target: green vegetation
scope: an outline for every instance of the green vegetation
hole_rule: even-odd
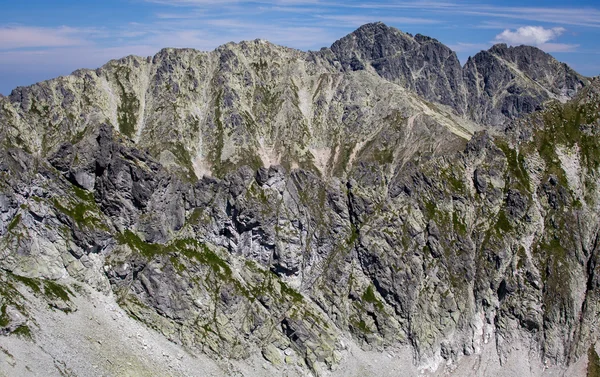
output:
[[[203,210],[199,208],[194,208],[187,220],[188,223],[193,224],[199,224],[200,222],[203,218]]]
[[[30,340],[32,340],[32,334],[30,328],[26,325],[22,325],[20,326],[11,333],[14,334],[20,337]]]
[[[59,299],[63,301],[70,301],[70,295],[74,294],[66,287],[60,284],[50,280],[31,278],[14,274],[9,274],[13,279],[21,283],[30,288],[33,293],[38,294],[42,294],[46,297],[50,299]]]
[[[54,299],[59,299],[63,301],[70,301],[70,295],[74,294],[68,289],[68,288],[57,283],[49,280],[44,280],[44,292],[47,297]]]
[[[282,295],[291,298],[292,302],[298,303],[302,302],[303,298],[302,294],[301,294],[283,282],[279,281]]]
[[[597,353],[593,344],[592,344],[588,350],[588,354],[587,377],[600,377],[600,358]]]
[[[161,148],[165,148],[172,152],[177,159],[179,163],[187,172],[187,176],[189,180],[193,182],[198,180],[198,177],[196,176],[191,157],[189,153],[183,144],[178,142],[173,143],[168,143]]]
[[[8,305],[4,304],[0,307],[0,329],[5,327],[9,325],[10,323],[6,310],[7,310],[7,306]]]
[[[431,219],[435,217],[436,211],[437,210],[436,205],[433,201],[425,200],[424,203],[424,213],[427,217]]]
[[[333,159],[337,151],[337,148],[341,148],[340,154],[336,164],[333,168],[333,172],[332,172],[334,176],[341,176],[345,172],[348,167],[348,163],[350,162],[350,158],[354,149],[356,145],[355,143],[349,143],[347,144],[345,143],[341,145],[336,145],[334,149],[331,154],[332,163],[333,163]]]
[[[467,233],[467,226],[463,223],[459,217],[459,214],[455,211],[452,212],[453,227],[456,232],[460,235],[465,236]]]
[[[552,257],[556,262],[565,262],[567,255],[567,251],[558,238],[553,238],[547,243],[542,243],[539,249],[543,251],[543,255],[547,255]]]
[[[143,241],[137,234],[127,229],[126,231],[117,235],[117,241],[121,244],[127,245],[134,251],[148,260],[150,260],[158,256],[172,254],[170,260],[178,271],[185,271],[185,265],[175,255],[179,254],[185,256],[189,261],[193,261],[209,267],[219,278],[229,281],[232,277],[232,272],[230,267],[226,261],[221,258],[213,251],[203,244],[193,239],[178,239],[169,244],[162,244],[150,243]]]
[[[270,200],[266,192],[256,183],[252,182],[246,192],[246,198],[253,201],[260,203],[260,211],[263,216],[267,216],[276,210],[275,206],[278,199]]]
[[[217,96],[214,102],[214,124],[216,128],[213,133],[215,138],[212,143],[211,149],[209,150],[208,159],[210,161],[212,173],[215,177],[223,178],[227,172],[227,169],[223,167],[221,159],[224,143],[225,130],[221,119],[222,117],[221,109],[222,91],[220,91]]]
[[[272,119],[277,113],[283,102],[280,94],[276,92],[271,91],[268,87],[262,86],[257,86],[256,91],[261,98],[261,102],[267,114],[268,119]]]
[[[495,229],[498,234],[501,234],[509,232],[512,230],[512,226],[504,210],[500,210],[498,214],[497,221],[495,225]]]
[[[76,196],[80,199],[84,201],[90,202],[94,202],[95,204],[95,199],[93,193],[92,193],[77,186],[73,186],[74,191]]]
[[[10,274],[11,277],[15,280],[25,285],[30,288],[32,292],[37,293],[41,293],[41,285],[38,279],[29,278],[27,277],[14,274]]]
[[[103,216],[101,211],[96,202],[93,194],[77,186],[72,185],[73,195],[66,197],[56,197],[52,198],[51,202],[57,210],[71,218],[77,226],[90,230],[92,229],[109,230],[102,220]],[[33,197],[33,199],[39,202],[44,201],[44,199]]]
[[[362,333],[364,334],[368,334],[372,333],[371,329],[368,327],[363,319],[358,320],[360,321],[353,321],[351,322],[352,326],[353,327],[358,330]]]
[[[268,65],[266,61],[261,58],[260,57],[259,62],[254,62],[250,63],[251,67],[258,73],[260,73],[260,71],[266,70],[268,67]]]
[[[116,73],[116,81],[122,91],[121,102],[117,109],[117,117],[119,129],[121,133],[131,138],[135,133],[135,128],[137,124],[138,115],[137,114],[140,107],[140,103],[134,93],[127,93],[125,87],[119,78],[123,71],[125,71],[125,79],[130,82],[130,68],[120,67]]]
[[[374,303],[378,302],[378,301],[374,293],[373,286],[371,285],[369,285],[367,289],[363,294],[362,297],[363,301],[370,303]]]
[[[544,113],[543,119],[546,126],[545,131],[536,133],[536,139],[538,147],[544,148],[544,142],[547,148],[557,144],[571,147],[576,144],[579,146],[583,160],[589,169],[596,169],[600,164],[600,146],[598,139],[595,135],[584,130],[584,126],[594,124],[598,119],[597,104],[592,103],[582,104],[574,102],[570,102],[566,104],[557,105]]]
[[[16,228],[16,227],[20,222],[21,218],[21,214],[20,213],[16,215],[9,224],[7,228],[7,232],[10,232]]]
[[[116,238],[119,243],[128,245],[132,250],[136,251],[147,259],[151,259],[160,254],[165,253],[165,246],[160,244],[148,243],[140,239],[138,235],[133,232],[129,230],[125,230],[125,232],[117,234]]]
[[[463,194],[463,195],[467,193],[467,190],[465,184],[462,179],[456,177],[456,176],[452,171],[444,170],[441,177],[445,182],[447,182],[452,191],[459,194]]]
[[[76,202],[70,201],[69,205],[63,205],[59,199],[53,197],[52,203],[56,209],[73,219],[78,226],[89,229],[105,229],[106,227],[100,219],[98,215],[100,212],[95,202],[86,201],[82,202]]]
[[[392,164],[394,155],[393,157],[394,152],[393,149],[389,148],[375,148],[373,151],[373,157],[375,161],[382,165],[387,164]]]
[[[139,101],[135,95],[131,94],[123,93],[121,100],[121,104],[117,108],[118,116],[119,131],[123,134],[129,137],[133,136],[135,132],[135,128],[137,124],[137,113],[139,109]]]
[[[517,153],[517,151],[509,146],[504,140],[496,139],[495,144],[502,150],[506,157],[508,167],[507,172],[509,184],[513,184],[518,189],[526,192],[530,192],[530,178],[525,167],[525,157],[523,153]]]

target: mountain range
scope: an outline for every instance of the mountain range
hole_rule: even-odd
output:
[[[454,52],[436,40],[375,23],[367,24],[320,51],[303,52],[258,40],[224,45],[209,53],[190,49],[163,49],[153,57],[130,57],[16,90],[0,100],[0,356],[0,375],[117,375],[271,375],[600,376],[600,361],[596,349],[600,314],[599,175],[600,80],[584,77],[535,47],[497,45],[470,58],[462,67]]]

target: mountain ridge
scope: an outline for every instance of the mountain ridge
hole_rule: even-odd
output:
[[[157,146],[170,152],[163,157],[163,162],[173,161],[184,168],[190,176],[208,172],[222,174],[224,165],[237,163],[232,156],[244,156],[257,164],[272,161],[286,165],[313,164],[322,174],[346,168],[331,166],[339,157],[339,142],[329,142],[332,133],[348,126],[336,103],[327,93],[340,85],[370,88],[370,93],[385,91],[387,97],[403,97],[391,105],[405,113],[406,118],[413,116],[413,112],[434,116],[441,111],[448,114],[435,120],[464,139],[481,127],[475,124],[489,118],[492,127],[497,127],[507,120],[535,110],[566,87],[574,87],[562,99],[574,95],[583,83],[578,75],[567,70],[563,84],[555,68],[559,64],[548,55],[538,50],[526,49],[552,68],[539,83],[488,53],[465,64],[465,74],[454,52],[431,38],[413,37],[380,23],[365,25],[332,45],[332,49],[322,49],[316,52],[304,52],[258,41],[225,44],[212,52],[201,52],[191,49],[164,49],[151,58],[130,57],[112,61],[97,70],[77,70],[73,75],[34,86],[15,89],[8,99],[13,111],[5,106],[3,114],[14,118],[4,122],[13,124],[32,116],[32,125],[40,122],[38,117],[46,111],[52,112],[51,127],[39,124],[30,134],[42,136],[30,141],[30,151],[57,148],[53,127],[61,128],[57,135],[81,133],[92,116],[108,122],[142,146],[158,153]],[[361,47],[342,45],[359,41],[362,47],[378,49],[375,34],[384,40],[393,53],[391,57],[379,48],[375,67],[365,59],[355,74],[343,75],[362,52]],[[155,122],[159,128],[165,121],[147,114],[156,110],[172,119],[182,134],[166,138],[174,142],[170,145],[161,145],[171,130],[153,129]],[[298,150],[281,145],[265,122],[278,124],[277,128],[290,134],[289,139],[304,146]],[[371,124],[391,115],[382,109],[370,114],[362,114],[363,105],[356,103],[353,117],[369,117]],[[229,137],[208,130],[223,121],[236,127],[228,131]],[[79,97],[98,97],[94,105],[72,103],[73,92]],[[300,121],[305,125],[304,137],[284,124]],[[35,92],[37,101],[47,102],[32,109],[28,96]],[[164,111],[179,98],[184,102],[179,110]],[[447,56],[451,61],[449,74],[438,56]],[[253,139],[249,148],[242,148],[238,142]],[[488,74],[486,64],[501,64]],[[381,95],[371,94],[375,101],[387,101]],[[324,122],[336,124],[318,128],[312,126]],[[63,104],[71,108],[67,114],[62,110]],[[425,67],[421,69],[405,68],[409,65]],[[171,70],[179,70],[176,76],[169,76]],[[60,104],[52,99],[52,94],[60,98]],[[413,44],[409,52],[404,44]],[[320,80],[328,76],[322,88]],[[275,64],[269,66],[266,56]],[[243,99],[235,93],[244,93]],[[419,97],[409,98],[415,92]],[[270,97],[282,100],[273,102]],[[551,80],[557,77],[559,84]],[[203,141],[206,136],[208,147]]]

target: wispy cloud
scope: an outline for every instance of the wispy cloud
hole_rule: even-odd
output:
[[[546,52],[554,53],[559,52],[576,52],[576,51],[580,46],[579,44],[575,44],[555,43],[544,43],[536,46]]]
[[[243,0],[146,0],[146,2],[165,5],[180,6],[196,6],[200,7],[227,4],[257,4],[280,5],[291,5],[322,4],[322,2],[318,0],[255,0],[251,1]]]
[[[15,27],[8,27],[0,28],[0,49],[34,48],[37,47],[52,47],[71,46],[84,44],[85,40],[80,37],[80,30],[68,27],[51,28],[31,27],[17,26]]]
[[[447,46],[451,49],[456,52],[476,52],[487,49],[491,47],[492,43],[473,43],[457,42],[459,43],[450,44]]]
[[[454,11],[469,15],[497,17],[532,21],[550,23],[562,25],[573,25],[598,28],[600,27],[600,10],[592,8],[557,8],[535,7],[510,7],[488,6],[474,6],[470,7],[464,7],[456,8]]]
[[[508,29],[514,29],[518,28],[522,26],[523,25],[518,23],[512,22],[501,22],[493,20],[486,20],[482,21],[478,24],[474,25],[474,28],[479,29],[501,30]]]
[[[428,18],[410,17],[399,17],[379,16],[375,15],[371,16],[367,15],[321,15],[317,18],[335,21],[340,26],[360,26],[366,23],[380,21],[385,23],[406,24],[437,24],[442,21]]]
[[[573,25],[598,28],[596,27],[600,27],[600,9],[589,7],[513,7],[491,5],[480,3],[443,2],[429,1],[387,2],[384,1],[380,2],[373,2],[358,4],[346,4],[347,7],[351,7],[369,9],[406,9],[419,10],[425,12],[434,12],[448,14],[458,14],[476,16],[484,16],[498,18],[516,19],[565,25]]]

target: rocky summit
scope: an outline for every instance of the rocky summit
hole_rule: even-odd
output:
[[[599,376],[600,294],[600,79],[584,77],[535,47],[496,45],[461,64],[453,51],[434,39],[377,24],[367,24],[321,51],[302,52],[260,40],[226,44],[209,53],[188,49],[164,49],[151,58],[131,56],[28,87],[18,87],[0,103],[0,376],[417,376]]]

